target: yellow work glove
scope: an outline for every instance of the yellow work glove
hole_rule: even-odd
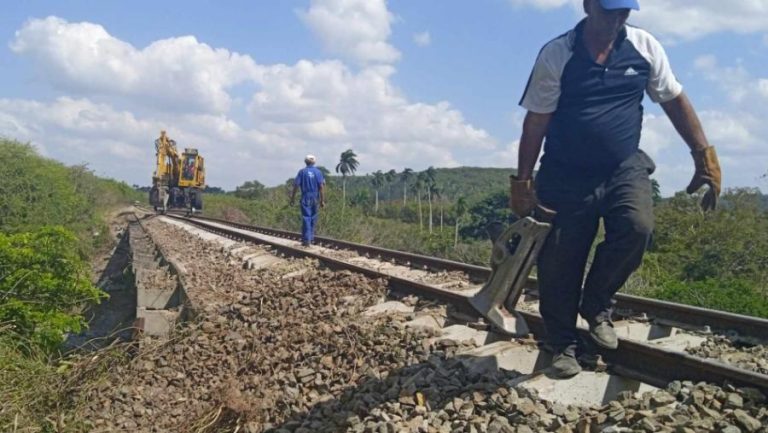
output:
[[[686,190],[687,194],[692,194],[705,185],[709,186],[708,190],[704,195],[701,202],[701,206],[704,211],[715,209],[721,188],[721,171],[717,156],[714,147],[710,146],[701,150],[695,150],[691,152],[695,165],[695,172],[691,181]]]
[[[509,206],[513,213],[522,218],[531,214],[538,202],[535,192],[533,179],[519,180],[516,176],[512,175],[510,177],[510,191]]]

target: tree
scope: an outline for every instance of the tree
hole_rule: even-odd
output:
[[[330,172],[326,167],[317,165],[316,167],[322,174],[326,184],[329,184],[330,180]]]
[[[357,158],[357,156],[351,148],[341,153],[339,162],[335,168],[336,173],[341,173],[342,177],[343,195],[342,212],[346,203],[346,177],[351,174],[353,176],[359,165]]]
[[[247,181],[240,186],[236,187],[234,195],[241,198],[250,199],[258,199],[262,197],[266,187],[257,180]]]
[[[385,181],[388,186],[388,195],[387,197],[391,202],[392,198],[392,193],[391,188],[392,184],[396,179],[397,175],[396,170],[392,169],[385,173]]]
[[[479,239],[488,239],[488,234],[486,229],[490,223],[507,221],[509,218],[508,195],[508,191],[504,190],[500,190],[490,194],[469,209],[468,214],[468,218],[464,221],[460,230],[460,234],[464,237]]]
[[[421,195],[422,189],[426,183],[426,176],[425,172],[419,172],[416,177],[416,181],[412,184],[412,192],[416,194],[418,206],[419,223],[420,231],[423,230],[423,218],[421,200]]]
[[[431,165],[425,172],[425,187],[427,191],[428,202],[429,212],[429,229],[430,235],[433,231],[433,224],[432,201],[432,193],[436,185],[436,170]]]
[[[385,181],[385,174],[381,170],[377,170],[372,176],[371,183],[374,188],[375,192],[375,213],[379,212],[378,211],[379,203],[379,189],[384,185]]]
[[[435,197],[439,205],[440,221],[440,232],[443,232],[443,214],[442,191],[441,187],[435,183],[430,186],[430,197]]]
[[[455,206],[455,230],[454,249],[458,244],[459,232],[459,228],[461,223],[467,212],[468,208],[467,202],[465,197],[461,196],[458,199]]]
[[[223,188],[214,186],[206,186],[205,191],[206,194],[225,194],[226,192]]]
[[[409,180],[413,177],[413,170],[409,168],[404,168],[403,172],[400,174],[402,182],[403,182],[403,205],[405,206],[407,203],[407,189]]]
[[[660,186],[659,182],[655,179],[651,179],[652,185],[652,194],[653,202],[654,204],[658,204],[660,203],[662,199],[660,190]]]

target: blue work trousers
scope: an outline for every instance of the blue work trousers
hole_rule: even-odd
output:
[[[650,242],[653,226],[652,184],[649,175],[656,169],[653,161],[641,150],[604,175],[584,170],[575,171],[544,160],[536,177],[536,192],[541,203],[557,212],[552,229],[543,246],[537,261],[537,275],[540,293],[540,311],[545,323],[549,345],[556,351],[575,349],[579,342],[576,325],[578,313],[589,322],[601,321],[610,317],[614,295],[641,263],[643,254]],[[597,234],[601,218],[606,236],[597,246],[588,273],[586,268],[591,248]]]
[[[314,231],[318,217],[318,200],[313,197],[309,198],[301,198],[300,204],[302,219],[302,242],[312,242],[314,238]]]

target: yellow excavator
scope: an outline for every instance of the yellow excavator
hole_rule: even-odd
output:
[[[194,148],[185,148],[182,154],[178,153],[175,141],[169,138],[165,131],[161,131],[160,137],[155,140],[156,156],[156,169],[153,175],[153,181],[149,196],[150,205],[158,212],[164,213],[169,209],[186,209],[192,213],[201,211],[203,207],[202,193],[205,188],[205,177],[204,160]]]

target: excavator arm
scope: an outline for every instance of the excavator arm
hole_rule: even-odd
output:
[[[179,155],[177,150],[175,141],[170,139],[166,134],[166,131],[161,131],[161,135],[155,142],[157,164],[154,176],[159,179],[160,183],[168,185],[172,185],[178,181],[177,177],[179,160]]]
[[[186,208],[193,212],[202,209],[202,192],[205,187],[205,179],[204,160],[198,153],[197,149],[185,149],[183,154],[178,153],[176,142],[168,137],[165,131],[161,131],[160,137],[155,140],[156,158],[156,167],[153,176],[153,185],[150,191],[149,201],[156,211],[163,212],[170,208]]]

